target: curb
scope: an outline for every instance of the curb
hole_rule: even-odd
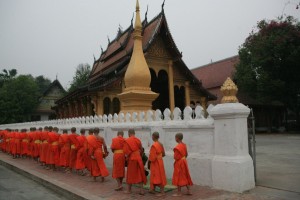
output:
[[[32,180],[49,189],[63,196],[68,199],[80,200],[99,199],[103,199],[100,197],[93,196],[88,197],[86,197],[90,195],[86,194],[77,194],[83,192],[77,191],[79,193],[76,193],[76,191],[71,191],[75,189],[71,187],[67,188],[66,187],[68,186],[63,183],[59,181],[55,181],[47,180],[47,176],[41,174],[41,176],[37,176],[38,172],[36,172],[37,174],[30,173],[27,171],[23,169],[17,167],[8,162],[4,161],[5,160],[0,159],[0,165],[1,165],[15,172]]]

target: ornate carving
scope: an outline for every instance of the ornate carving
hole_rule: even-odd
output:
[[[154,57],[166,58],[170,58],[171,57],[168,51],[165,47],[164,41],[163,41],[161,37],[158,37],[150,47],[148,51],[148,55],[149,54]]]
[[[222,97],[221,103],[237,103],[238,101],[237,97],[236,96],[238,89],[237,87],[232,80],[228,77],[221,88],[222,89],[220,89],[223,94],[223,99]]]

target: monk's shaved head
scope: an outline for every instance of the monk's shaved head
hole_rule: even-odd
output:
[[[118,131],[117,135],[120,136],[124,136],[124,132],[122,131]]]
[[[175,139],[176,138],[180,140],[184,139],[183,138],[183,134],[182,133],[178,133],[175,135]]]
[[[154,132],[152,135],[153,138],[157,140],[159,139],[159,133],[158,132]]]
[[[94,134],[99,134],[100,130],[99,128],[94,128]]]
[[[86,130],[82,128],[80,131],[81,134],[84,135]]]
[[[128,131],[128,135],[135,135],[135,130],[133,129],[129,129]]]

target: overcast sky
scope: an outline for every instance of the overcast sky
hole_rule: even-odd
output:
[[[97,59],[101,54],[100,46],[106,49],[108,41],[107,36],[111,41],[115,38],[119,25],[125,29],[129,26],[135,7],[135,0],[4,0],[0,0],[0,70],[16,68],[19,74],[31,74],[35,76],[42,75],[54,80],[57,74],[59,80],[65,88],[69,86],[78,64],[85,63],[93,64],[93,53]],[[166,0],[165,11],[170,30],[179,50],[183,52],[183,59],[189,68],[193,68],[238,54],[238,48],[244,41],[259,20],[266,19],[273,19],[283,14],[290,15],[300,19],[300,9],[296,10],[296,5],[300,0],[289,1],[285,0]],[[160,12],[163,0],[140,0],[142,20],[148,4],[149,7],[148,18],[150,20]]]

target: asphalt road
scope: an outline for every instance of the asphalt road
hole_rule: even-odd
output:
[[[257,164],[257,185],[281,190],[293,192],[300,193],[300,134],[259,134],[256,136]]]
[[[10,170],[5,167],[0,165],[0,200],[63,200],[67,199],[61,196],[60,196],[54,192],[40,185],[34,181],[16,173]]]

